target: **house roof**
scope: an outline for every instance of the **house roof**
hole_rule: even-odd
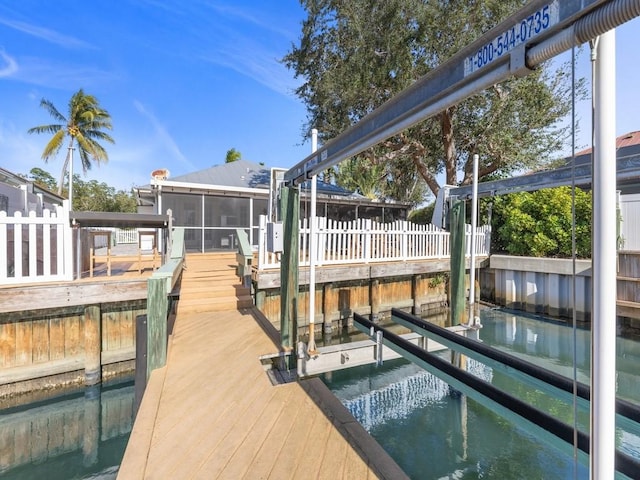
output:
[[[616,150],[627,147],[640,146],[640,131],[633,131],[620,136],[616,140]],[[592,149],[591,147],[588,148],[576,153],[576,156],[580,156],[585,155],[591,153]]]
[[[171,178],[170,181],[213,185],[224,187],[257,188],[269,190],[270,186],[271,169],[267,167],[245,160],[239,160],[232,162],[218,165],[202,170]],[[361,196],[338,186],[318,181],[317,186],[319,193],[330,195],[361,197]],[[301,189],[310,189],[310,183],[306,182],[301,185]]]
[[[257,188],[263,188],[268,189],[270,182],[270,169],[246,160],[239,160],[234,162],[218,165],[202,170],[171,178],[171,181],[214,185],[232,187]]]
[[[66,198],[41,186],[30,180],[3,168],[0,167],[0,182],[4,183],[4,184],[16,187],[22,185],[27,185],[33,193],[41,193],[52,201],[55,202],[61,202]]]

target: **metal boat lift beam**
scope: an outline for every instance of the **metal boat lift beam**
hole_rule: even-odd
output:
[[[526,430],[547,441],[566,453],[571,453],[570,447],[574,440],[574,432],[572,427],[543,411],[479,378],[408,341],[384,327],[371,321],[359,314],[354,313],[354,324],[361,332],[369,334],[372,339],[380,339],[381,344],[393,350],[406,359],[411,361],[503,417],[519,425],[525,425]],[[615,470],[631,478],[637,478],[640,471],[640,461],[614,448]],[[579,453],[589,455],[590,441],[588,434],[579,430],[575,432]],[[554,441],[554,437],[561,442]]]
[[[516,13],[459,52],[446,62],[419,79],[412,85],[398,94],[348,129],[297,164],[284,174],[286,184],[295,186],[348,158],[352,157],[371,147],[497,83],[515,75],[525,75],[537,65],[571,48],[582,44],[640,15],[640,0],[533,0]],[[518,35],[513,47],[501,48],[501,55],[495,53],[490,60],[488,50],[495,52],[506,32]],[[528,20],[532,17],[542,18],[547,27],[537,32],[526,27]],[[526,35],[523,40],[519,39],[523,24]]]

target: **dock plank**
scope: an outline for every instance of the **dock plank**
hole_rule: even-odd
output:
[[[286,479],[307,478],[355,479],[378,478],[400,479],[408,478],[318,379],[273,386],[259,360],[262,355],[276,353],[279,347],[272,340],[276,335],[271,324],[258,310],[252,308],[219,312],[188,313],[179,311],[169,346],[167,366],[153,372],[132,432],[118,476],[119,479],[189,478],[216,479]],[[229,268],[229,260],[219,269],[188,261],[194,276],[201,276],[203,271],[219,272]]]

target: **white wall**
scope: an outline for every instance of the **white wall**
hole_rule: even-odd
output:
[[[640,194],[631,194],[627,195],[621,195],[620,200],[620,206],[622,219],[621,228],[621,233],[624,242],[622,246],[621,250],[630,250],[635,251],[640,250]]]

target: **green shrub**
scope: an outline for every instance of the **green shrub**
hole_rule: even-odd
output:
[[[557,188],[540,190],[532,193],[520,192],[494,198],[492,226],[493,236],[492,252],[505,252],[512,255],[543,257],[572,257],[572,242],[571,187],[559,187]],[[576,256],[587,259],[591,254],[591,193],[576,189],[575,194],[576,228]]]

